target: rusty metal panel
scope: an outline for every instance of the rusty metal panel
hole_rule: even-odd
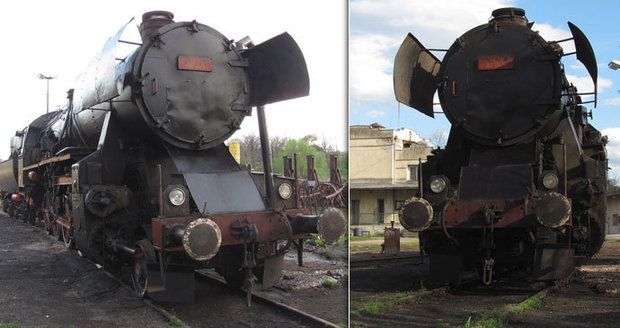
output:
[[[240,244],[248,242],[236,235],[233,223],[238,222],[242,222],[255,225],[257,232],[255,242],[263,242],[288,239],[290,231],[287,226],[289,225],[287,216],[292,216],[308,214],[308,209],[300,209],[296,210],[288,210],[283,213],[270,211],[209,215],[208,218],[214,221],[218,226],[221,232],[221,246]],[[170,218],[152,218],[152,231],[153,245],[157,248],[161,248],[163,244],[162,233],[165,233],[166,226],[170,227],[176,224],[181,224],[185,225],[196,219],[195,217],[174,217]],[[182,251],[183,247],[174,247],[166,250],[171,251]]]
[[[493,224],[494,227],[499,228],[522,224],[537,224],[534,214],[536,204],[534,200],[527,198],[528,199],[514,200],[478,201],[454,201],[447,204],[442,213],[445,226],[451,228],[455,227],[462,228],[481,228],[488,225],[485,221],[485,211],[491,210],[496,217]]]
[[[18,160],[17,158],[18,168],[18,173],[17,171],[18,177],[18,186],[19,188],[23,188],[24,187],[23,170],[23,156],[19,156]]]
[[[15,177],[14,166],[14,159],[9,159],[0,163],[0,190],[5,191],[12,192],[17,190],[17,182]]]
[[[384,236],[383,253],[388,254],[394,254],[400,252],[400,228],[390,228],[386,227],[384,231]]]
[[[55,178],[55,185],[71,185],[73,181],[73,178],[70,176],[60,176]]]

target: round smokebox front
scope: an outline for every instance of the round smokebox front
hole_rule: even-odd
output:
[[[195,23],[173,23],[160,29],[160,34],[153,37],[145,45],[141,65],[135,72],[141,77],[141,94],[142,102],[138,101],[142,114],[156,133],[169,143],[187,149],[205,149],[221,143],[237,130],[250,109],[248,79],[243,60],[225,37],[210,27]]]

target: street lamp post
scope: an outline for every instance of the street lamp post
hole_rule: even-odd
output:
[[[38,74],[38,78],[44,80],[46,80],[46,113],[49,113],[49,84],[50,80],[54,79],[56,77],[51,76],[47,76],[42,74]]]

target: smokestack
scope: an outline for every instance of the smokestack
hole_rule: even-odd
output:
[[[521,25],[528,26],[528,21],[525,15],[525,10],[520,8],[509,7],[507,8],[503,8],[497,9],[492,12],[493,20],[499,23],[512,23]]]
[[[166,25],[173,23],[174,14],[170,12],[166,11],[151,11],[143,14],[141,23],[139,29],[143,43],[149,41],[153,36],[157,34],[160,28]]]

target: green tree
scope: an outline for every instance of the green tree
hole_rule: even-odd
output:
[[[274,171],[278,173],[283,173],[283,157],[286,156],[293,157],[293,154],[297,154],[298,161],[297,166],[300,177],[307,178],[307,156],[310,155],[314,156],[315,169],[320,180],[324,180],[329,178],[328,161],[324,153],[317,150],[315,146],[311,144],[308,140],[317,140],[309,138],[307,136],[300,139],[290,139],[279,152],[278,151],[277,160],[273,162]]]

